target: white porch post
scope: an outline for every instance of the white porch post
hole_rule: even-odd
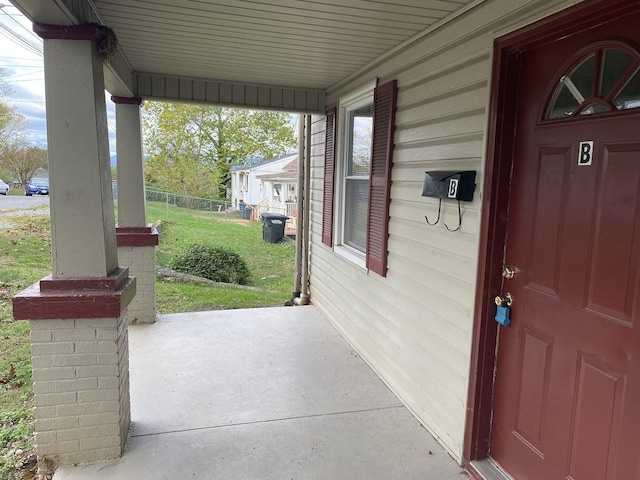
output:
[[[102,61],[95,44],[113,33],[109,30],[95,25],[65,26],[35,24],[34,29],[44,40],[44,51],[49,169],[51,190],[52,274],[13,298],[14,318],[30,320],[36,416],[36,443],[40,472],[47,475],[53,465],[89,462],[121,456],[126,440],[130,420],[127,323],[126,308],[135,293],[135,278],[129,276],[128,269],[118,267],[108,146],[108,138]]]
[[[141,97],[112,97],[111,99],[116,105],[117,172],[118,182],[118,225],[116,230],[119,262],[123,265],[127,265],[137,281],[137,292],[128,309],[130,323],[155,323],[156,309],[155,269],[156,261],[156,245],[158,245],[158,233],[146,221],[146,206],[140,114]]]

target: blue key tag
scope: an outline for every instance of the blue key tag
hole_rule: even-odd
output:
[[[504,326],[510,326],[510,308],[505,306],[498,305],[495,318],[496,322]]]

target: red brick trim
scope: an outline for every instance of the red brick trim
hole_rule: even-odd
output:
[[[125,104],[136,105],[140,106],[144,100],[140,97],[136,96],[132,97],[111,96],[111,101],[116,104]]]
[[[159,234],[151,227],[117,227],[116,230],[117,247],[131,246],[133,247],[156,246],[159,242]]]
[[[60,25],[55,25],[39,23],[34,23],[33,30],[37,35],[44,39],[82,40],[86,40],[98,43],[104,36],[104,31],[99,28],[99,25],[72,25],[68,26]]]
[[[111,318],[120,317],[135,295],[136,291],[136,277],[129,277],[128,268],[118,268],[112,275],[102,278],[85,278],[53,279],[49,276],[13,297],[13,315],[16,320],[92,318]]]
[[[46,277],[39,282],[41,292],[60,292],[76,290],[91,291],[103,291],[115,292],[125,283],[129,275],[128,267],[120,267],[107,277],[67,278],[54,279],[50,276]]]

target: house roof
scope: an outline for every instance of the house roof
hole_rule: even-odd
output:
[[[293,180],[297,181],[298,177],[298,157],[296,156],[293,160],[288,163],[283,167],[283,171],[269,174],[258,175],[255,177],[264,180],[278,180],[289,181]]]
[[[280,161],[289,158],[294,158],[295,164],[294,168],[297,170],[297,153],[288,153],[256,163],[250,166],[234,166],[230,169],[233,171],[248,171]],[[282,169],[286,169],[289,164],[286,164]]]
[[[269,174],[257,176],[260,180],[278,181],[287,182],[298,182],[298,172],[283,172],[279,173]]]
[[[388,0],[377,2],[357,0],[202,0],[186,2],[182,0],[98,0],[80,2],[68,0],[10,0],[34,22],[60,25],[99,23],[112,28],[118,40],[117,49],[107,63],[105,83],[109,93],[120,96],[136,95],[146,98],[164,99],[323,113],[326,92],[355,76],[369,65],[400,52],[404,45],[485,0]]]

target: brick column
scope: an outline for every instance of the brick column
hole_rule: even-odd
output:
[[[141,97],[117,97],[113,96],[112,100],[116,105],[118,193],[118,224],[116,231],[119,263],[128,266],[137,280],[137,293],[129,307],[129,315],[130,323],[154,323],[156,314],[156,290],[155,285],[156,245],[158,245],[158,234],[146,222],[146,206],[140,114]]]
[[[96,45],[114,34],[107,28],[95,25],[63,26],[35,24],[33,30],[44,39],[44,54],[49,171],[51,191],[52,274],[13,298],[14,318],[30,320],[32,334],[32,356],[36,417],[36,444],[40,474],[50,474],[55,465],[91,462],[120,456],[126,441],[130,419],[127,320],[127,308],[136,291],[134,278],[118,264],[109,156],[106,108],[104,94],[103,62]]]
[[[33,376],[36,412],[36,440],[39,463],[46,465],[84,463],[121,456],[126,441],[130,419],[127,320],[125,308],[135,293],[135,279],[129,277],[127,269],[123,267],[107,278],[92,280],[57,280],[46,278],[13,298],[14,318],[30,320]]]
[[[68,463],[89,462],[97,458],[113,458],[119,456],[124,446],[129,419],[127,391],[128,373],[118,368],[118,356],[129,356],[124,341],[117,341],[115,332],[126,325],[126,320],[122,317],[107,319],[75,319],[70,322],[48,319],[31,321],[34,376],[34,389],[38,399],[36,426],[36,438],[39,452],[51,457],[55,455],[62,464]]]
[[[156,277],[155,273],[156,259],[156,247],[158,243],[158,232],[150,226],[145,227],[117,227],[116,232],[117,238],[119,262],[123,265],[128,265],[131,272],[136,278],[137,284],[137,292],[128,309],[130,323],[154,323],[156,316]]]

